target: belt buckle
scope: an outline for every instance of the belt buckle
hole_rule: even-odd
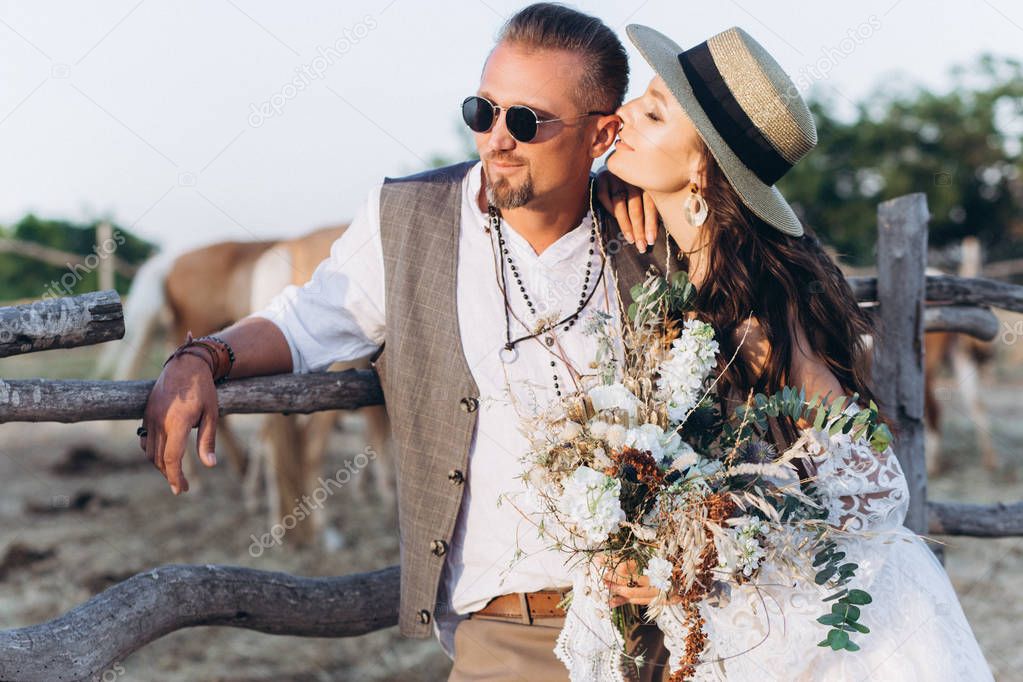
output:
[[[526,625],[533,625],[533,619],[528,602],[527,594],[523,592],[518,593],[521,611],[521,622]]]

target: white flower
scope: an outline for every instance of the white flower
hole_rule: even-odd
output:
[[[595,438],[599,439],[603,439],[607,433],[609,425],[606,421],[596,419],[589,423],[588,427],[591,435]]]
[[[719,347],[714,337],[713,326],[699,320],[687,320],[679,336],[673,341],[669,356],[658,368],[657,391],[657,398],[667,404],[669,418],[675,421],[681,420],[697,404],[703,393],[703,383],[710,371],[716,365],[716,357]]]
[[[604,541],[627,518],[619,502],[620,481],[586,466],[580,466],[564,483],[564,490],[557,505],[569,522],[591,543],[598,544]]]
[[[660,557],[652,557],[642,573],[650,579],[650,585],[655,588],[662,591],[666,591],[670,589],[673,566],[668,560]]]
[[[640,451],[649,451],[654,458],[659,461],[662,457],[664,453],[664,442],[666,439],[663,430],[655,424],[644,424],[638,427],[629,429],[625,435],[624,441],[626,445]]]
[[[589,390],[588,394],[596,411],[619,409],[634,419],[639,405],[639,399],[619,382],[614,384],[594,386]]]
[[[755,572],[766,555],[766,550],[760,543],[758,538],[766,534],[768,527],[762,520],[752,516],[747,515],[727,520],[731,528],[720,534],[715,534],[715,546],[719,560],[718,569],[730,575],[741,572],[744,576],[749,577]]]
[[[609,446],[613,449],[617,450],[626,445],[626,437],[627,433],[625,427],[619,424],[613,424],[608,428],[605,439]]]
[[[569,420],[564,423],[558,437],[560,441],[564,442],[567,441],[571,441],[578,437],[582,432],[582,426],[576,422]]]
[[[698,456],[691,446],[683,441],[682,445],[672,461],[669,468],[671,470],[676,470],[682,473],[689,467],[697,463]]]

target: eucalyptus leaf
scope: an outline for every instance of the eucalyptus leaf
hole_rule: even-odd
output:
[[[869,593],[859,589],[851,589],[846,598],[849,603],[861,605],[872,603],[872,598]]]

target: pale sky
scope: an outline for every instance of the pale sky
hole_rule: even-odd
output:
[[[83,220],[107,216],[174,251],[218,240],[291,236],[351,218],[373,183],[424,168],[430,155],[460,153],[458,104],[477,87],[480,70],[501,22],[526,2],[493,0],[367,0],[284,2],[265,0],[104,0],[100,2],[0,0],[0,223],[10,225],[30,210],[44,217]],[[699,4],[665,0],[618,0],[569,4],[600,17],[621,34],[631,56],[632,93],[642,92],[653,73],[624,36],[626,23],[649,24],[687,48],[730,26],[741,25],[770,51],[805,92],[812,81],[842,103],[863,98],[878,82],[890,82],[895,74],[944,90],[948,65],[970,61],[983,50],[1023,57],[1023,4],[1010,0],[892,0],[859,2],[729,1]],[[279,105],[269,116],[256,113],[265,101]]]

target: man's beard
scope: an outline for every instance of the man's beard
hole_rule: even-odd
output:
[[[486,191],[488,202],[498,209],[506,210],[519,208],[529,203],[534,197],[534,188],[531,175],[527,170],[526,177],[519,186],[515,186],[506,178],[493,179],[488,177]]]

